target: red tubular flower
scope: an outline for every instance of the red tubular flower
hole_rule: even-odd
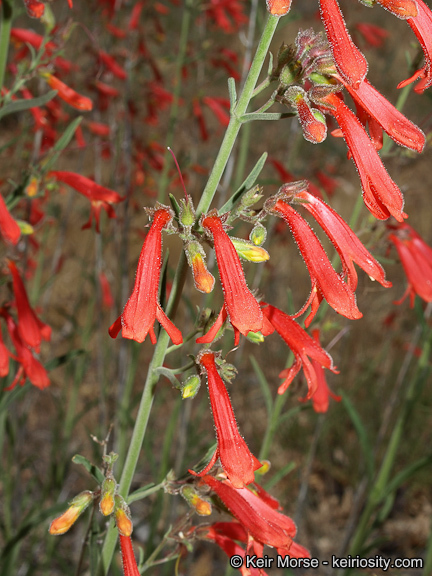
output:
[[[234,488],[228,479],[221,482],[208,475],[202,479],[217,495],[223,502],[230,512],[256,541],[288,552],[292,544],[296,531],[296,527],[292,519],[284,515],[272,508],[255,494],[247,488]]]
[[[109,333],[112,338],[116,338],[121,329],[123,337],[143,343],[148,333],[153,344],[157,341],[153,326],[156,319],[166,330],[174,344],[179,344],[183,342],[181,333],[174,325],[165,314],[158,301],[158,291],[161,267],[162,243],[162,230],[169,225],[173,217],[172,209],[161,205],[155,210],[152,224],[144,242],[139,259],[134,288],[130,297],[126,304],[122,314],[109,329]]]
[[[302,127],[304,139],[312,143],[320,143],[324,141],[327,135],[327,128],[324,115],[319,111],[311,107],[309,99],[306,92],[301,88],[297,86],[291,86],[284,92],[284,98],[287,99],[296,110]]]
[[[312,400],[314,411],[318,413],[325,413],[328,409],[330,396],[337,402],[341,401],[341,396],[335,395],[329,388],[326,381],[324,370],[320,363],[315,360],[312,360],[312,365],[316,375],[317,381],[317,387],[311,398]],[[319,330],[315,328],[312,333],[314,339],[317,344],[320,345],[319,338]]]
[[[277,308],[267,304],[263,304],[263,310],[267,317],[278,333],[282,337],[293,353],[295,358],[294,364],[289,368],[282,371],[279,376],[284,379],[283,383],[279,386],[278,393],[283,394],[302,367],[308,384],[308,392],[306,399],[311,398],[318,388],[318,377],[314,366],[309,359],[310,358],[320,366],[328,369],[335,373],[339,373],[333,365],[332,357],[300,327],[294,319]]]
[[[43,16],[45,7],[43,3],[38,1],[39,0],[24,0],[24,2],[27,12],[28,15],[33,18],[40,18]]]
[[[111,71],[113,75],[122,80],[124,80],[127,78],[127,74],[125,70],[118,64],[114,58],[103,50],[99,50],[98,55],[100,59],[107,68]]]
[[[140,576],[133,549],[132,541],[130,537],[119,534],[120,545],[121,549],[123,569],[124,576]]]
[[[330,46],[338,71],[346,82],[357,88],[364,79],[367,73],[368,67],[367,61],[362,53],[355,45],[351,38],[345,25],[344,19],[337,0],[320,0],[320,5],[321,17],[324,23],[326,33]]]
[[[358,171],[362,186],[364,202],[371,213],[377,218],[383,220],[392,215],[400,222],[407,217],[403,210],[404,200],[401,192],[387,172],[376,150],[360,122],[354,114],[336,94],[330,94],[318,100],[323,106],[325,111],[333,115],[338,123]]]
[[[73,108],[84,111],[89,111],[93,109],[93,104],[90,98],[81,95],[61,81],[56,77],[49,73],[46,72],[41,74],[51,88],[58,91],[58,96]]]
[[[425,63],[423,67],[419,70],[410,78],[400,83],[397,88],[401,88],[420,78],[420,81],[414,89],[414,92],[421,93],[432,85],[432,12],[422,0],[416,0],[417,10],[417,16],[407,19],[407,22],[415,34],[424,52]]]
[[[83,229],[90,228],[93,215],[95,216],[96,224],[96,230],[99,234],[100,215],[101,209],[104,208],[110,218],[115,218],[115,213],[111,204],[122,202],[124,198],[114,191],[98,184],[92,180],[79,174],[66,171],[52,171],[48,173],[48,177],[52,177],[61,182],[73,188],[78,192],[88,198],[91,202],[91,208],[90,219],[83,227]]]
[[[23,342],[17,326],[12,317],[3,309],[2,314],[6,321],[9,334],[16,351],[17,360],[21,365],[17,372],[14,380],[10,386],[5,390],[11,390],[18,384],[23,385],[27,377],[34,386],[40,389],[44,389],[50,385],[49,377],[45,369],[42,365],[33,355],[29,348]]]
[[[241,524],[234,522],[219,522],[209,526],[199,526],[194,529],[195,534],[200,538],[212,541],[222,549],[228,557],[239,556],[244,559],[246,552],[235,540],[247,542],[247,533]],[[243,563],[239,570],[242,576],[267,576],[262,571],[254,568],[248,569]]]
[[[432,249],[411,226],[405,223],[397,227],[394,233],[390,234],[389,238],[393,243],[397,250],[406,275],[408,280],[408,286],[406,291],[402,298],[394,303],[399,304],[409,295],[411,305],[413,307],[416,293],[426,302],[432,302]]]
[[[365,79],[355,91],[348,83],[343,82],[350,94],[356,104],[361,106],[384,130],[394,141],[401,145],[418,152],[422,152],[425,145],[425,135],[415,124],[410,121],[400,112],[383,96]]]
[[[318,309],[320,303],[323,297],[335,311],[350,319],[357,319],[362,317],[362,313],[358,309],[354,292],[343,280],[339,274],[333,268],[320,242],[306,221],[287,203],[280,199],[269,210],[283,218],[289,226],[307,267],[311,278],[312,290],[308,300],[296,316],[300,315],[311,303],[311,311],[304,324],[309,326]]]
[[[5,202],[2,195],[0,193],[0,233],[6,241],[14,245],[18,243],[21,233],[19,226],[8,210]]]
[[[222,219],[216,214],[210,212],[207,216],[203,216],[201,222],[203,227],[213,238],[219,273],[224,294],[224,306],[216,322],[207,334],[197,339],[197,343],[209,343],[213,340],[227,315],[235,331],[235,346],[239,340],[239,332],[246,336],[250,331],[255,332],[261,331],[266,336],[273,331],[265,321],[259,304],[247,287],[239,257],[229,237],[223,228]]]
[[[21,340],[28,346],[39,353],[41,340],[49,341],[51,337],[51,327],[43,323],[36,315],[30,305],[24,284],[19,274],[17,267],[13,261],[9,261],[8,265],[12,274],[13,282],[13,287],[18,317],[18,330]]]
[[[228,393],[221,377],[218,372],[215,361],[215,354],[206,351],[199,356],[199,362],[206,372],[209,395],[215,426],[218,444],[216,452],[205,469],[197,475],[202,476],[207,474],[219,457],[222,466],[234,488],[240,488],[254,481],[254,471],[261,468],[261,464],[249,450],[245,441],[239,433]]]
[[[354,266],[354,262],[358,264],[369,276],[372,279],[377,281],[385,287],[391,287],[392,283],[385,280],[385,274],[383,268],[373,257],[344,220],[329,206],[325,202],[306,191],[301,191],[294,198],[305,201],[300,204],[311,213],[326,233],[335,247],[340,257],[342,263],[344,274],[348,279],[348,286],[355,292],[358,282],[357,273]]]
[[[229,100],[225,99],[208,97],[204,97],[202,101],[210,108],[220,123],[224,126],[228,126],[230,119],[230,115],[226,112],[227,108],[229,111]]]

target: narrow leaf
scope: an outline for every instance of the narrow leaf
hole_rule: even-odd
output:
[[[236,87],[234,78],[230,77],[228,80],[228,85],[230,104],[230,110],[232,114],[235,106],[237,102],[237,98]]]
[[[252,170],[238,189],[234,194],[224,205],[219,211],[220,215],[233,209],[233,207],[240,199],[245,192],[251,188],[252,188],[256,181],[263,168],[266,161],[268,155],[267,152],[264,152],[257,162]]]
[[[342,397],[342,404],[344,405],[357,433],[365,460],[367,473],[370,480],[373,478],[374,472],[374,468],[373,453],[367,433],[367,432],[358,413],[348,398],[348,397],[345,391]]]
[[[10,103],[0,108],[0,119],[7,115],[18,112],[24,111],[33,108],[39,107],[45,104],[51,100],[56,96],[57,92],[56,90],[51,90],[45,94],[41,96],[30,99],[22,99],[10,102]]]
[[[79,454],[77,454],[72,457],[72,462],[81,465],[94,477],[98,484],[102,484],[104,480],[104,476],[100,469],[93,464],[85,457]]]

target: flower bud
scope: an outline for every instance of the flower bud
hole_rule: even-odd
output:
[[[254,245],[259,246],[263,244],[266,238],[267,234],[267,230],[261,223],[257,223],[252,230],[249,236],[249,238]]]
[[[269,13],[275,16],[282,16],[287,14],[291,8],[291,4],[292,0],[266,0],[267,8]]]
[[[101,513],[105,516],[111,515],[114,510],[114,496],[117,485],[115,479],[112,477],[106,477],[102,485],[102,495],[99,506]]]
[[[270,257],[268,253],[265,249],[250,242],[246,240],[231,237],[231,240],[236,250],[238,255],[242,258],[248,261],[258,263],[267,261]]]
[[[82,513],[92,501],[95,495],[90,491],[84,491],[75,497],[69,504],[69,508],[60,516],[52,521],[49,529],[50,535],[61,535],[68,531]]]
[[[284,100],[296,108],[303,131],[304,138],[312,143],[320,143],[325,140],[327,133],[327,127],[324,115],[316,109],[311,108],[308,96],[302,88],[295,86],[291,86],[284,92]]]
[[[259,344],[264,342],[264,337],[261,332],[249,332],[247,335],[247,339],[251,342],[255,344]]]
[[[188,503],[195,511],[198,515],[205,516],[211,515],[212,509],[210,502],[204,498],[199,495],[191,485],[183,485],[181,489],[181,494]]]
[[[199,390],[201,384],[201,380],[196,374],[187,379],[182,388],[182,399],[190,398],[194,398]]]
[[[271,468],[271,464],[269,460],[261,460],[261,464],[262,464],[261,468],[257,469],[255,472],[260,475],[264,475],[269,472],[270,468]]]
[[[31,176],[33,177],[30,177],[29,181],[24,190],[25,195],[29,197],[32,197],[36,196],[39,190],[39,180],[35,176]]]
[[[190,229],[193,225],[195,221],[195,211],[193,206],[192,201],[190,196],[187,196],[187,201],[183,200],[180,201],[181,207],[179,217],[179,221],[183,228],[188,228]]]
[[[209,293],[213,290],[215,280],[212,274],[207,269],[205,262],[205,253],[202,247],[198,241],[192,241],[187,243],[185,250],[189,266],[192,268],[195,286],[200,292]]]
[[[115,495],[115,520],[117,528],[120,534],[127,537],[131,536],[133,530],[133,526],[130,515],[130,511],[124,499],[119,495]]]

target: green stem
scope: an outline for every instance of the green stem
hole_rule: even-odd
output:
[[[269,49],[270,44],[278,23],[278,18],[274,16],[269,15],[253,61],[242,92],[235,107],[214,165],[208,181],[203,193],[197,209],[197,217],[208,210],[214,197],[221,178],[231,153],[241,126],[240,117],[245,114],[250,101],[260,73]]]
[[[213,199],[242,123],[238,120],[246,111],[271,43],[279,18],[270,15],[266,24],[247,78],[241,95],[235,108],[213,168],[197,209],[198,215],[208,210]],[[126,460],[120,482],[119,491],[122,496],[127,498],[141,450],[153,402],[155,387],[159,378],[155,370],[162,366],[165,356],[170,336],[164,331],[160,331],[149,368]],[[187,270],[186,257],[182,251],[178,265],[166,311],[168,316],[173,316],[179,302]],[[107,574],[111,563],[117,538],[117,530],[111,521],[102,551],[99,574]]]
[[[3,0],[2,5],[2,18],[0,32],[0,88],[4,87],[4,81],[10,41],[10,33],[12,25],[13,7],[13,0]]]
[[[175,80],[175,84],[172,104],[168,124],[168,130],[166,140],[166,147],[172,147],[174,138],[174,134],[178,116],[179,103],[182,86],[182,70],[186,57],[186,52],[190,26],[191,21],[192,5],[193,0],[186,0],[185,7],[183,13],[178,55],[176,63]],[[168,151],[166,151],[164,164],[159,183],[158,199],[160,203],[165,199],[165,194],[168,183],[168,170],[170,163],[167,157]]]

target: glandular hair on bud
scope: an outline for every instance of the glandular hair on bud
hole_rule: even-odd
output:
[[[67,510],[60,516],[52,521],[49,529],[50,535],[61,535],[68,531],[78,518],[93,500],[94,496],[93,492],[89,491],[84,491],[79,494],[70,502]]]
[[[110,515],[114,510],[115,503],[114,498],[115,493],[117,486],[115,479],[113,477],[109,477],[104,480],[102,485],[102,489],[101,498],[99,506],[101,513],[106,516]]]
[[[199,390],[201,384],[201,380],[198,375],[193,375],[187,379],[182,388],[182,399],[190,398],[194,398]]]
[[[115,497],[115,520],[117,528],[120,534],[127,537],[131,536],[133,529],[133,525],[130,517],[130,513],[129,508],[124,500],[121,496],[117,495]]]
[[[249,238],[253,244],[257,246],[261,246],[264,242],[266,238],[267,234],[267,229],[261,223],[257,223],[252,230],[249,236]]]
[[[211,515],[212,511],[212,507],[209,501],[201,496],[191,485],[184,485],[181,489],[181,494],[183,497],[194,510],[198,514],[202,516],[206,516]]]
[[[231,240],[239,256],[244,259],[251,262],[258,263],[267,261],[270,257],[268,253],[265,249],[250,242],[246,240],[231,237]]]

